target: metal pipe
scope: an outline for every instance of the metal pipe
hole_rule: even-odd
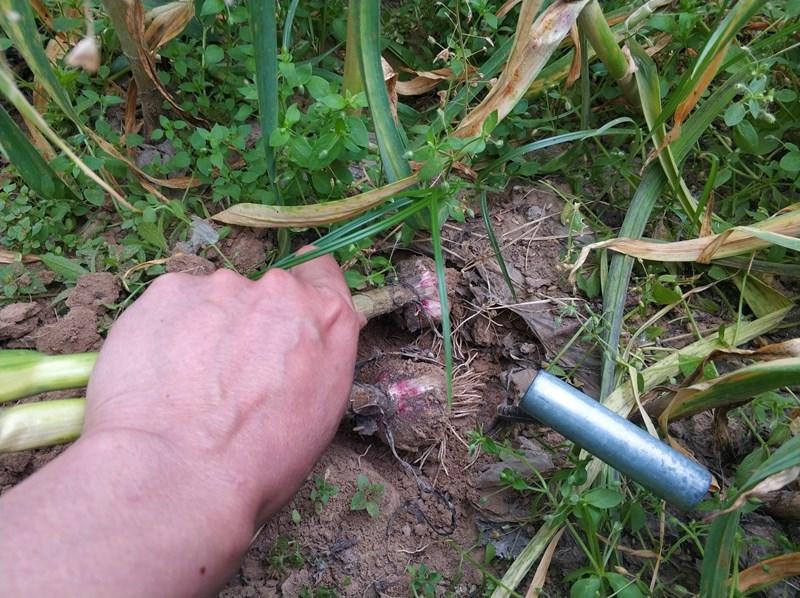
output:
[[[711,475],[709,471],[555,376],[542,371],[537,374],[520,403],[521,409],[668,502],[681,509],[690,509],[703,499],[711,485]]]

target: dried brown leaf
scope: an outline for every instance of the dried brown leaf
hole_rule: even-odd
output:
[[[542,556],[533,577],[529,588],[525,595],[525,598],[535,598],[539,596],[541,590],[544,586],[552,559],[558,544],[566,528],[562,527],[553,537],[549,543]]]
[[[749,499],[754,498],[759,498],[776,491],[791,483],[800,476],[800,466],[796,466],[781,471],[766,478],[750,490],[741,494],[728,508],[715,513],[706,519],[709,521],[727,513],[737,510],[746,504]]]
[[[155,64],[154,53],[149,50],[146,44],[145,35],[144,8],[141,0],[134,0],[129,7],[126,17],[126,21],[130,35],[135,43],[139,61],[145,73],[159,93],[183,119],[192,124],[208,127],[210,123],[204,119],[184,110],[171,95],[159,78]]]
[[[737,589],[743,593],[748,593],[765,587],[787,578],[800,575],[800,552],[795,552],[764,560],[750,567],[739,573],[737,581]]]
[[[17,262],[30,263],[38,262],[39,258],[34,255],[15,252],[0,248],[0,263],[8,264]]]
[[[177,0],[149,10],[145,15],[145,23],[144,40],[147,47],[153,53],[179,35],[195,15],[194,0]]]
[[[345,199],[309,205],[293,206],[280,206],[246,203],[237,204],[213,216],[214,220],[224,223],[257,228],[288,228],[322,226],[349,219],[378,205],[400,192],[413,186],[417,181],[417,176],[410,176],[390,184]]]
[[[569,32],[571,27],[589,0],[557,0],[551,4],[536,18],[542,4],[542,0],[523,0],[516,31],[514,45],[504,68],[498,80],[479,105],[472,110],[459,125],[455,132],[456,136],[464,138],[476,137],[481,133],[484,122],[496,111],[498,122],[506,117],[527,91],[549,58]]]
[[[570,274],[570,279],[574,282],[578,270],[586,260],[591,251],[604,248],[642,259],[666,262],[692,262],[706,263],[712,259],[727,257],[768,247],[773,244],[756,236],[755,233],[771,233],[789,237],[797,237],[800,233],[800,210],[777,215],[749,227],[734,227],[720,234],[682,241],[663,243],[654,241],[623,238],[619,238],[591,244],[584,247]]]
[[[519,4],[522,0],[507,0],[500,8],[496,14],[497,18],[501,19],[512,10],[515,6]]]
[[[570,39],[571,39],[575,49],[572,56],[572,60],[565,84],[568,89],[580,78],[582,55],[579,34],[577,24],[573,24],[570,30]]]

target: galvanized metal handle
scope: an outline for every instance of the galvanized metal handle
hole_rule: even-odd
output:
[[[709,471],[581,392],[553,375],[540,370],[519,404],[522,410],[559,433],[676,507],[686,510],[698,504],[708,492],[711,482],[711,475]]]

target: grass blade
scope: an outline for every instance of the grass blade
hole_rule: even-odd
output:
[[[75,194],[60,178],[34,147],[28,138],[16,124],[6,110],[0,105],[0,144],[11,162],[19,172],[25,183],[39,195],[46,198],[63,198],[78,199]]]
[[[381,59],[380,32],[380,0],[353,0],[351,4],[355,32],[358,43],[357,49],[363,81],[379,147],[383,166],[386,177],[389,182],[394,182],[411,175],[411,170],[405,155],[406,149],[398,125],[394,119],[386,87]]]
[[[299,0],[291,0],[287,12],[284,23],[282,41],[282,49],[284,53],[288,53],[291,45],[291,40],[293,23],[299,2]]]
[[[657,156],[672,188],[679,201],[684,212],[693,222],[696,230],[700,229],[700,216],[697,209],[697,203],[680,174],[674,154],[667,142],[665,126],[656,124],[661,113],[661,101],[660,80],[655,62],[635,41],[631,40],[628,46],[636,66],[635,80],[638,88],[643,111],[655,143]]]
[[[675,113],[678,107],[690,97],[693,89],[698,89],[699,84],[718,56],[733,40],[738,32],[748,21],[752,15],[766,4],[765,0],[740,0],[728,12],[712,33],[691,69],[684,76],[666,103],[654,126],[657,127],[666,123],[667,119]]]
[[[314,243],[317,248],[299,255],[295,254],[286,256],[275,262],[274,267],[289,268],[311,260],[317,257],[328,254],[378,234],[395,226],[431,207],[432,203],[436,198],[436,194],[429,189],[419,191],[423,195],[419,200],[413,201],[405,198],[376,210],[377,214],[369,213],[353,220],[340,229],[322,237]],[[396,212],[387,216],[390,211]]]
[[[736,533],[739,527],[740,512],[738,510],[715,519],[711,526],[705,548],[701,574],[700,595],[706,598],[724,598],[728,596],[730,590],[726,584],[730,572]]]
[[[446,386],[448,407],[452,407],[453,389],[453,350],[449,303],[447,292],[446,271],[442,249],[441,228],[443,222],[438,202],[432,205],[429,211],[433,250],[437,277],[439,300],[441,305],[442,321],[441,319]]]
[[[601,398],[606,397],[615,386],[616,352],[622,328],[625,299],[634,262],[632,258],[615,253],[611,259],[606,286],[604,290],[603,309],[604,335],[601,378]],[[736,86],[745,80],[748,74],[744,70],[728,80],[706,100],[687,122],[684,135],[677,139],[672,146],[676,161],[680,164],[692,147],[715,118],[722,113],[737,93]],[[619,237],[636,238],[641,237],[651,213],[667,181],[663,171],[657,164],[649,164],[632,199],[619,232]]]
[[[486,167],[481,170],[491,172],[501,167],[507,162],[518,158],[532,152],[564,143],[583,140],[604,135],[632,134],[636,131],[628,129],[616,130],[617,126],[626,122],[635,123],[632,119],[625,117],[620,117],[609,122],[599,128],[561,134],[543,139],[519,146],[507,152]]]
[[[504,280],[514,300],[517,300],[515,288],[508,272],[507,266],[502,254],[500,246],[497,239],[491,222],[486,189],[481,189],[480,206],[482,219],[492,248],[499,265]]]
[[[276,183],[275,161],[273,149],[269,142],[272,132],[278,127],[279,111],[278,74],[278,51],[276,13],[276,4],[274,0],[248,2],[251,19],[251,25],[256,66],[256,81],[262,133],[261,140],[266,157],[267,169],[276,203],[281,204]]]

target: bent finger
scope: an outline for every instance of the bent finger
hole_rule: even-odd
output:
[[[335,292],[352,305],[352,299],[344,277],[335,259],[329,255],[324,255],[292,268],[288,271],[299,281],[318,288],[327,288]],[[299,255],[315,249],[311,244],[298,250]]]

